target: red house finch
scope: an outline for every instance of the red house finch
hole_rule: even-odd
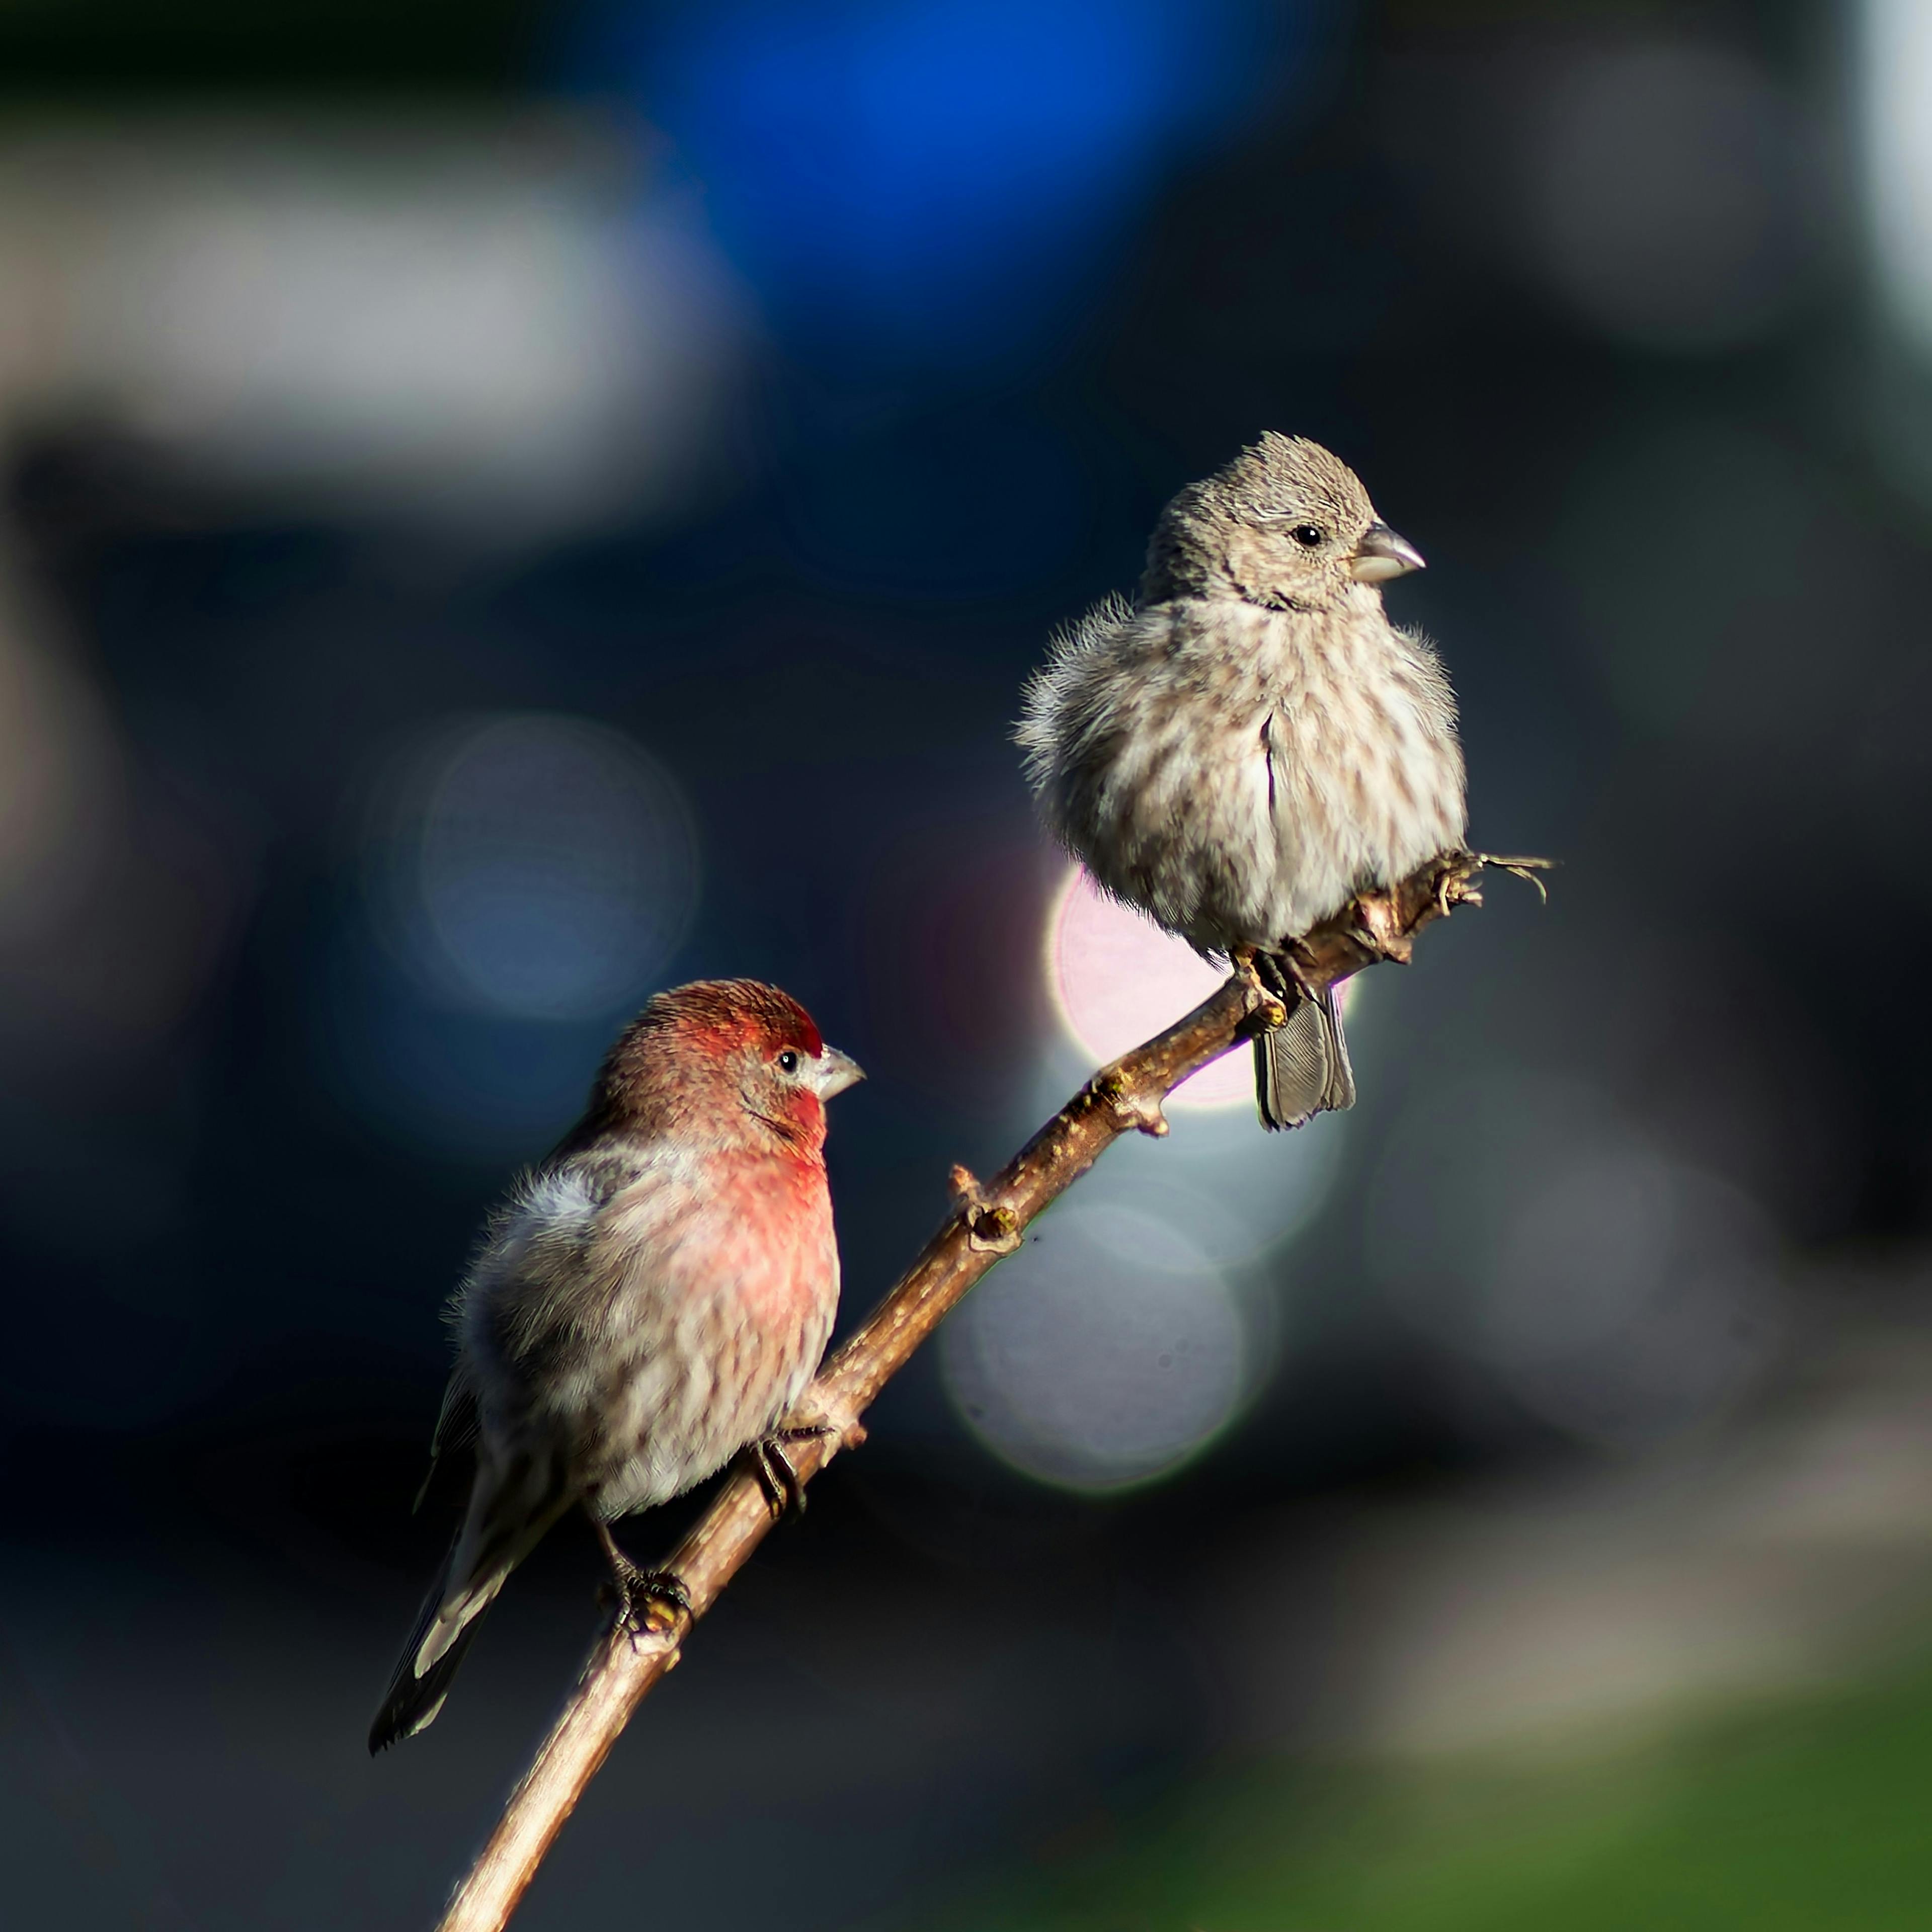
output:
[[[616,1546],[611,1521],[676,1497],[753,1445],[769,1486],[790,1474],[774,1433],[819,1363],[835,1318],[840,1273],[824,1156],[825,1101],[863,1076],[848,1056],[826,1046],[809,1015],[783,992],[752,981],[700,982],[657,994],[618,1040],[598,1072],[584,1118],[497,1211],[452,1307],[458,1353],[431,1456],[474,1442],[476,1469],[465,1520],[406,1647],[369,1736],[372,1753],[426,1726],[435,1717],[481,1616],[514,1567],[573,1504],[588,1512],[612,1566],[624,1616],[642,1599],[687,1608],[675,1576],[638,1569]]]
[[[1319,445],[1269,433],[1214,476],[1181,489],[1160,517],[1136,598],[1108,598],[1054,640],[1048,663],[1028,685],[1018,736],[1046,823],[1102,887],[1208,953],[1253,955],[1280,990],[1294,990],[1282,950],[1362,891],[1393,884],[1465,837],[1464,775],[1451,688],[1430,645],[1388,620],[1378,584],[1424,564],[1416,550],[1382,523],[1354,472]],[[1355,1086],[1333,995],[1296,1003],[1286,1025],[1256,1040],[1258,1099],[1264,1124],[1279,1129],[1354,1103]]]

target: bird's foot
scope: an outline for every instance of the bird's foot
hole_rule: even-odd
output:
[[[1302,991],[1284,955],[1258,951],[1254,961],[1256,975],[1266,991],[1291,1006],[1303,997]]]
[[[688,1619],[693,1614],[689,1594],[681,1578],[669,1570],[628,1565],[626,1571],[604,1587],[612,1603],[615,1623],[634,1634],[658,1635],[673,1630],[680,1619]]]
[[[1402,927],[1400,908],[1391,898],[1378,893],[1359,897],[1350,903],[1346,935],[1374,962],[1387,961],[1408,964],[1413,955],[1414,934]]]
[[[596,1532],[611,1569],[611,1580],[599,1591],[599,1600],[613,1608],[614,1623],[633,1634],[660,1634],[672,1629],[680,1618],[689,1619],[694,1612],[686,1586],[676,1573],[668,1569],[640,1567],[618,1546],[608,1524],[597,1523]]]
[[[775,1520],[782,1520],[788,1515],[802,1515],[806,1506],[804,1484],[786,1450],[787,1443],[838,1434],[836,1426],[829,1421],[782,1426],[748,1445],[746,1453],[752,1469],[764,1491]]]
[[[1256,946],[1240,946],[1231,950],[1230,962],[1237,974],[1248,980],[1261,994],[1264,1005],[1256,1019],[1262,1030],[1270,1030],[1286,1023],[1290,1011],[1306,995],[1294,974],[1292,965],[1285,956]]]

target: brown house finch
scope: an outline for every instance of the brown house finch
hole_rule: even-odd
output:
[[[497,1210],[452,1307],[458,1353],[431,1456],[474,1442],[476,1468],[466,1516],[369,1732],[372,1753],[431,1723],[480,1618],[512,1568],[571,1506],[584,1507],[610,1559],[625,1616],[640,1598],[687,1608],[676,1576],[634,1566],[612,1538],[611,1521],[677,1496],[752,1446],[770,1486],[790,1476],[776,1432],[820,1359],[836,1316],[840,1272],[824,1156],[825,1101],[862,1076],[849,1058],[825,1045],[809,1015],[783,992],[752,981],[700,982],[657,994],[618,1040],[598,1072],[584,1118]]]
[[[1048,662],[1027,686],[1017,736],[1047,824],[1103,887],[1207,953],[1253,955],[1262,966],[1360,892],[1393,884],[1465,837],[1464,776],[1450,686],[1430,645],[1388,621],[1378,585],[1424,563],[1417,550],[1380,520],[1362,484],[1341,460],[1314,442],[1268,433],[1214,476],[1182,489],[1161,513],[1136,599],[1109,597],[1054,640]],[[1256,1040],[1257,1092],[1264,1124],[1279,1129],[1354,1103],[1354,1082],[1332,994],[1295,1004],[1286,1025]],[[1292,991],[1292,974],[1274,963],[1276,986]]]

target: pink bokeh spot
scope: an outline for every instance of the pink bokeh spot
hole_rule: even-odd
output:
[[[1075,868],[1052,903],[1047,924],[1045,966],[1048,985],[1060,1021],[1074,1041],[1097,1065],[1112,1060],[1177,1021],[1209,996],[1225,976],[1182,940],[1162,932],[1142,914],[1103,896],[1082,868]],[[1172,1105],[1215,1109],[1253,1104],[1253,1076],[1250,1052],[1242,1048],[1202,1070],[1175,1090]]]

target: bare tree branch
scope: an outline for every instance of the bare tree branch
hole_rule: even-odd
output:
[[[1208,1000],[1167,1030],[1098,1072],[992,1180],[982,1184],[960,1167],[952,1172],[956,1210],[871,1315],[826,1364],[804,1396],[794,1420],[826,1425],[826,1433],[800,1438],[790,1455],[801,1484],[866,1436],[861,1418],[883,1387],[984,1273],[1020,1245],[1026,1226],[1125,1132],[1166,1133],[1161,1103],[1180,1082],[1284,1016],[1282,1008],[1244,963]],[[679,1660],[680,1643],[773,1526],[762,1485],[748,1473],[730,1479],[666,1563],[685,1582],[692,1612],[661,1630],[611,1630],[592,1648],[580,1681],[441,1922],[439,1932],[500,1932],[557,1834],[641,1700]],[[1480,904],[1479,874],[1492,864],[1532,880],[1546,862],[1457,854],[1439,858],[1388,892],[1366,897],[1294,945],[1289,968],[1305,988],[1317,991],[1383,958],[1407,962],[1417,932],[1459,904]]]

